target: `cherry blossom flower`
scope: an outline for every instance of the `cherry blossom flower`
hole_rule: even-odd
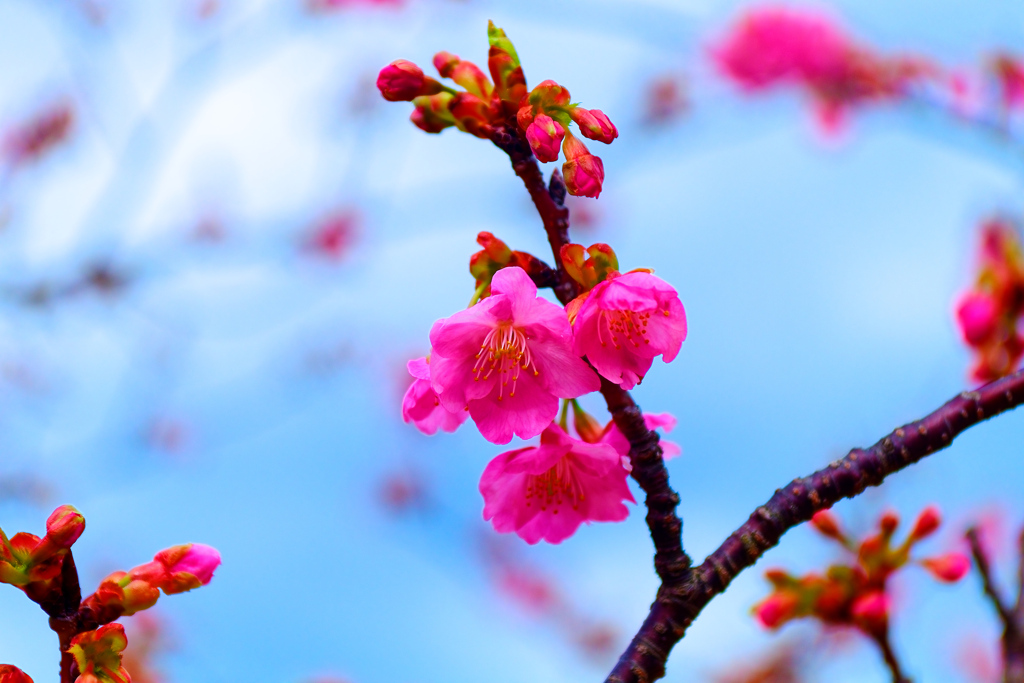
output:
[[[610,421],[607,426],[600,442],[610,445],[621,455],[628,457],[630,450],[630,444],[614,421]],[[647,428],[652,431],[658,428],[663,428],[666,433],[672,431],[677,423],[677,419],[669,413],[653,414],[645,412],[643,416]],[[681,455],[682,449],[678,444],[670,441],[660,440],[660,445],[662,449],[664,459],[668,460]]]
[[[600,389],[599,378],[571,349],[572,335],[564,309],[537,296],[537,287],[522,268],[508,266],[495,273],[491,286],[491,296],[467,309],[435,323],[430,334],[432,353],[430,367],[432,385],[444,407],[452,413],[467,409],[484,437],[494,443],[507,444],[514,434],[524,439],[536,436],[554,419],[558,409],[558,398],[573,398]]]
[[[483,516],[500,532],[514,532],[531,545],[543,540],[558,544],[573,534],[582,523],[596,521],[623,521],[629,514],[623,501],[635,502],[626,481],[628,475],[617,452],[607,444],[589,444],[570,437],[556,423],[551,423],[541,435],[540,445],[506,452],[493,459],[485,469],[480,482],[480,489],[485,501]]]
[[[576,313],[573,324],[574,349],[578,355],[585,356],[602,376],[628,390],[640,382],[651,366],[655,357],[662,354],[664,362],[671,362],[677,355],[686,336],[687,326],[685,312],[675,289],[659,278],[647,272],[635,271],[623,275],[611,276],[599,283],[585,296]]]
[[[437,393],[430,384],[430,370],[427,359],[424,357],[408,361],[408,371],[416,379],[404,395],[402,410],[403,418],[406,423],[412,423],[425,434],[432,435],[439,429],[446,432],[454,432],[467,418],[468,414],[465,410],[453,411],[447,410],[441,403]]]

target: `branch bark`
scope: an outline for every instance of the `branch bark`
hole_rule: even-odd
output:
[[[1018,597],[1015,607],[1011,609],[996,587],[989,559],[980,541],[977,529],[972,527],[965,533],[972,555],[981,577],[984,591],[992,603],[1003,627],[1001,646],[1003,661],[1003,683],[1024,683],[1024,615],[1020,608],[1024,594],[1024,535],[1021,539],[1021,555],[1018,582]]]
[[[656,432],[647,429],[640,410],[627,391],[603,380],[601,391],[616,424],[631,443],[632,475],[647,494],[647,522],[655,547],[655,568],[662,582],[647,618],[609,675],[605,683],[647,683],[664,676],[668,654],[698,614],[717,595],[723,592],[737,575],[777,544],[786,531],[810,519],[814,513],[880,484],[890,475],[949,445],[957,435],[973,425],[1024,404],[1024,370],[969,392],[964,392],[924,418],[893,431],[868,449],[855,449],[841,459],[807,477],[793,480],[759,508],[699,566],[694,568],[682,545],[682,522],[674,511],[680,499],[670,486]],[[562,205],[565,189],[560,175],[554,171],[550,188],[545,185],[539,166],[513,121],[493,129],[490,140],[510,157],[515,174],[523,181],[541,217],[555,260],[559,281],[553,291],[564,305],[577,296],[577,287],[565,271],[560,258],[561,247],[568,243],[569,211]]]

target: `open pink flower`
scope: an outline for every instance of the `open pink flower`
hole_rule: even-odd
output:
[[[480,489],[485,501],[483,515],[500,532],[514,532],[531,545],[543,540],[558,544],[573,534],[582,522],[601,521],[621,521],[629,515],[623,501],[635,502],[626,482],[628,476],[620,455],[609,444],[589,444],[570,437],[554,422],[541,433],[541,445],[506,452],[493,459],[485,469],[480,482]]]
[[[608,425],[604,434],[601,439],[601,443],[605,443],[612,446],[622,456],[628,457],[630,450],[630,443],[612,420]],[[644,421],[648,429],[653,430],[663,427],[665,433],[671,432],[677,423],[676,418],[669,413],[653,414],[643,413]],[[683,449],[676,443],[661,439],[660,443],[663,453],[663,459],[668,460],[681,455]]]
[[[507,444],[514,434],[522,438],[531,438],[539,434],[554,418],[558,409],[558,398],[574,398],[599,389],[600,380],[571,349],[571,334],[565,310],[537,296],[537,287],[521,267],[506,267],[495,273],[491,285],[491,296],[467,309],[435,323],[429,335],[433,349],[430,366],[432,384],[444,407],[452,413],[467,409],[483,436],[493,443]]]
[[[641,381],[657,355],[662,355],[666,364],[675,358],[687,333],[686,315],[676,290],[667,283],[647,272],[637,271],[609,278],[597,284],[582,301],[573,324],[574,348],[578,355],[584,355],[601,375],[628,390]]]
[[[432,435],[439,429],[446,432],[453,432],[469,417],[465,409],[453,412],[448,410],[441,404],[437,393],[431,385],[429,365],[425,357],[408,361],[408,372],[416,379],[404,395],[402,410],[403,418],[406,423],[412,423],[425,434]]]

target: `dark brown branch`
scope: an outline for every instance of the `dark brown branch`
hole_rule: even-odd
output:
[[[60,589],[54,591],[55,599],[48,607],[44,606],[50,616],[49,625],[58,636],[61,655],[60,662],[60,683],[73,683],[78,676],[74,659],[68,652],[73,637],[79,633],[77,614],[81,599],[81,593],[78,573],[72,553],[69,549],[62,561]]]
[[[778,543],[784,532],[808,520],[816,512],[830,507],[841,499],[856,496],[870,486],[877,486],[888,476],[949,445],[957,435],[973,425],[1024,404],[1024,370],[1014,374],[986,385],[973,392],[964,392],[921,420],[897,429],[868,449],[855,449],[843,458],[805,478],[798,478],[779,490],[698,567],[689,571],[682,581],[663,584],[644,624],[607,679],[609,683],[646,682],[662,677],[668,653],[702,609],[717,595],[724,591],[735,577]]]
[[[1024,598],[1024,534],[1020,541],[1021,556],[1019,572],[1018,596],[1015,607],[1011,610],[1004,598],[1000,596],[994,581],[989,558],[982,545],[976,528],[971,528],[965,533],[975,562],[982,580],[984,591],[994,606],[1003,627],[1001,642],[1003,662],[1003,683],[1024,683],[1024,616],[1021,611],[1022,598]]]
[[[657,433],[647,428],[641,411],[628,392],[602,378],[601,390],[613,419],[631,445],[632,476],[646,493],[647,521],[655,548],[655,568],[662,581],[678,581],[690,567],[691,561],[683,550],[681,537],[682,523],[675,512],[680,497],[670,488]],[[561,175],[557,170],[552,173],[550,185],[545,184],[540,168],[527,143],[513,122],[506,126],[495,127],[491,136],[493,143],[508,154],[515,172],[523,181],[542,219],[556,264],[558,283],[553,289],[558,299],[565,305],[579,294],[576,284],[565,271],[560,258],[561,247],[569,243],[569,213],[563,204],[567,192]]]
[[[893,683],[910,683],[910,680],[903,672],[893,649],[887,632],[873,638],[880,649],[882,653],[884,661],[892,676]]]

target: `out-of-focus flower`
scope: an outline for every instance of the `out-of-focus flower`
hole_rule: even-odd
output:
[[[987,382],[1015,371],[1024,355],[1024,336],[1021,331],[1021,323],[1024,316],[1024,254],[1018,229],[1006,220],[992,218],[981,226],[981,244],[975,283],[971,290],[961,296],[955,311],[958,325],[965,342],[976,353],[972,376],[978,382]]]
[[[583,522],[600,521],[621,521],[629,515],[623,501],[635,502],[626,482],[628,474],[618,453],[608,444],[590,444],[571,438],[554,422],[542,433],[540,445],[507,452],[498,456],[489,463],[481,478],[480,489],[485,501],[484,516],[500,532],[514,532],[530,544],[545,540],[550,543],[559,543],[573,534]]]
[[[1024,63],[1013,55],[1004,52],[995,54],[989,62],[989,70],[994,77],[998,87],[1001,102],[1004,108],[1008,110],[1016,109],[1024,106]]]
[[[788,643],[765,655],[755,658],[752,662],[746,657],[732,665],[728,670],[713,678],[713,683],[799,683],[805,680],[804,671],[807,667],[806,660],[807,651],[814,649],[812,645],[803,643]]]
[[[17,167],[40,159],[54,148],[68,139],[73,128],[75,117],[75,110],[69,101],[61,101],[41,109],[27,120],[15,125],[5,134],[0,149],[10,165]]]
[[[390,473],[386,476],[379,489],[379,498],[384,507],[395,513],[404,513],[414,509],[422,509],[426,507],[428,502],[428,490],[424,483],[422,475],[414,471],[407,470]]]
[[[687,82],[684,77],[676,75],[664,75],[656,78],[647,85],[645,92],[643,109],[645,122],[651,125],[658,125],[667,123],[684,115],[690,109],[690,103],[688,95]]]
[[[132,646],[123,652],[122,666],[131,673],[132,683],[163,683],[167,680],[160,670],[158,659],[174,645],[169,640],[165,621],[149,611],[127,619],[126,633],[130,638]]]
[[[634,271],[619,276],[611,275],[584,294],[572,320],[574,349],[577,354],[584,355],[601,375],[625,389],[631,389],[641,381],[658,355],[662,355],[664,362],[671,362],[678,354],[687,332],[685,311],[674,288],[648,272]]]
[[[33,683],[32,679],[17,667],[10,665],[0,665],[0,683]]]
[[[319,222],[305,238],[303,243],[304,249],[309,253],[336,262],[341,261],[348,253],[356,241],[359,231],[360,218],[357,211],[350,209],[343,209],[332,213]]]
[[[620,455],[628,457],[630,450],[630,444],[614,422],[610,420],[600,441],[613,446]],[[676,418],[668,413],[653,414],[644,412],[643,416],[646,427],[650,430],[662,429],[666,433],[671,432],[677,424]],[[662,449],[663,457],[666,461],[682,454],[682,448],[676,443],[662,439],[659,443]]]
[[[894,512],[887,512],[880,518],[877,532],[858,542],[847,534],[831,512],[821,511],[813,517],[813,526],[824,535],[840,544],[850,557],[851,561],[830,565],[825,574],[811,573],[798,578],[780,569],[769,570],[765,575],[773,587],[772,593],[753,608],[754,615],[765,627],[775,629],[796,618],[812,617],[826,624],[853,627],[880,643],[886,639],[892,607],[889,580],[895,572],[910,564],[921,564],[934,576],[944,582],[960,580],[969,568],[969,560],[961,553],[948,553],[937,557],[911,558],[911,551],[918,542],[934,533],[941,521],[937,507],[929,506],[918,517],[903,543],[893,544],[893,538],[900,520]]]
[[[327,13],[359,7],[368,7],[399,8],[404,6],[405,0],[305,0],[305,6],[307,10],[312,13]]]
[[[415,378],[403,398],[402,410],[403,418],[406,423],[413,423],[419,430],[428,435],[434,435],[438,429],[447,432],[453,432],[470,416],[466,410],[450,411],[443,406],[437,393],[431,385],[429,363],[428,359],[424,357],[408,361],[408,372]]]
[[[794,85],[805,88],[815,99],[821,119],[828,126],[835,126],[849,108],[865,103],[892,100],[903,96],[910,86],[938,74],[938,70],[921,58],[900,56],[884,57],[856,44],[827,17],[813,12],[782,7],[763,7],[747,11],[710,52],[721,73],[748,91],[756,91],[779,85]]]
[[[95,630],[82,633],[74,637],[68,651],[74,658],[80,673],[76,683],[131,683],[131,678],[122,665],[122,654],[127,645],[127,639],[122,625],[114,623],[102,626]]]
[[[514,434],[524,438],[536,437],[554,418],[558,409],[558,398],[573,398],[597,390],[600,385],[598,377],[572,350],[569,324],[563,309],[537,296],[537,287],[522,268],[508,267],[497,271],[491,284],[491,296],[463,311],[435,323],[430,334],[432,349],[430,366],[431,382],[443,406],[452,413],[467,409],[484,437],[494,443],[507,444]]]

